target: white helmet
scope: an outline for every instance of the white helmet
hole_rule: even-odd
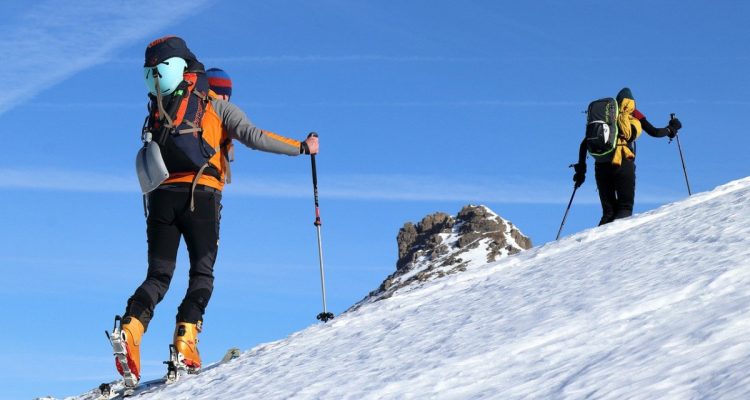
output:
[[[144,72],[146,84],[150,93],[157,96],[157,84],[162,95],[168,95],[172,93],[183,80],[183,73],[187,67],[187,63],[183,58],[177,57],[171,57],[152,67],[145,67]]]

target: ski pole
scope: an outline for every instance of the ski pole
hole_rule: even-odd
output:
[[[316,155],[312,153],[311,157],[312,177],[314,193],[315,213],[316,218],[314,223],[317,233],[317,237],[319,260],[319,265],[321,282],[323,311],[317,315],[317,319],[323,322],[326,322],[334,317],[333,313],[327,311],[326,302],[325,278],[323,256],[321,234],[321,226],[322,224],[320,216],[317,182]],[[317,133],[311,132],[308,137],[312,136],[317,137]]]
[[[563,229],[563,227],[565,223],[570,209],[576,192],[579,186],[575,185],[574,184],[574,189],[569,201],[566,209],[559,229],[555,240],[558,240]]]
[[[678,149],[682,165],[684,175],[689,195],[690,197],[692,194],[690,186],[686,169],[686,167],[680,142],[679,136],[676,131],[675,133],[675,137],[677,141]],[[670,115],[670,119],[674,119],[675,117],[675,113],[671,113]],[[671,138],[670,141],[671,143]]]

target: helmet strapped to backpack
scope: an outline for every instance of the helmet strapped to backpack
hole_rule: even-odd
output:
[[[187,62],[183,59],[179,57],[172,57],[165,60],[153,67],[144,67],[145,80],[150,93],[157,96],[157,90],[162,96],[171,94],[183,80],[183,75],[187,67]]]

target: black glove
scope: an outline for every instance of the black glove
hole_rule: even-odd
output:
[[[585,180],[585,176],[587,168],[585,163],[578,163],[571,166],[574,167],[575,173],[573,177],[573,181],[575,182],[575,188],[579,187],[583,184]]]
[[[682,128],[682,125],[678,118],[672,118],[669,122],[667,129],[669,131],[668,136],[671,140],[673,138],[677,135],[678,131],[678,130]]]

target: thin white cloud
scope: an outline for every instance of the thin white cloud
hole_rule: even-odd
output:
[[[313,64],[376,63],[497,63],[501,64],[539,62],[575,63],[588,62],[616,62],[630,60],[626,57],[595,57],[579,55],[575,56],[510,56],[506,55],[490,57],[486,56],[416,55],[355,54],[334,55],[311,54],[307,55],[242,55],[222,56],[202,55],[201,60],[208,64],[234,65],[275,64]],[[663,58],[669,61],[694,62],[702,61],[725,62],[729,61],[738,62],[750,61],[750,57],[679,57],[675,58]],[[121,58],[112,62],[129,65],[142,61],[135,58]]]
[[[21,107],[47,109],[112,109],[135,108],[145,109],[144,102],[32,102],[19,106]]]
[[[643,101],[643,104],[652,105],[676,105],[680,104],[689,105],[714,105],[723,106],[727,105],[734,106],[746,106],[750,105],[750,101],[742,100],[710,100],[684,99],[678,100],[665,100],[647,101]]]
[[[558,204],[568,202],[571,188],[569,182],[557,182],[525,179],[499,178],[490,176],[393,174],[337,174],[324,177],[319,182],[320,195],[327,199],[370,201],[456,201],[478,203],[539,204]],[[24,170],[0,167],[0,188],[15,190],[37,190],[112,193],[138,193],[138,185],[135,174],[125,175],[54,169],[42,169]],[[308,198],[313,195],[309,176],[287,175],[266,176],[260,178],[235,177],[235,182],[224,189],[229,196],[247,196],[277,198]],[[674,194],[641,188],[638,200],[647,203],[665,203],[678,198]],[[598,204],[595,194],[578,193],[576,204]]]
[[[445,101],[435,100],[425,101],[421,100],[407,101],[374,101],[308,102],[304,103],[288,102],[247,102],[241,101],[236,103],[242,108],[276,108],[283,107],[350,108],[363,108],[384,107],[407,108],[440,107],[465,108],[516,108],[539,107],[580,107],[585,108],[590,100],[573,101],[569,100],[511,100],[489,99],[487,100],[461,100]],[[24,104],[23,107],[46,109],[104,109],[143,108],[144,104],[140,102],[33,102]],[[646,105],[702,105],[733,106],[750,106],[750,101],[734,100],[656,100],[641,102]]]
[[[0,67],[0,115],[17,104],[30,100],[33,96],[78,72],[95,65],[103,63],[115,56],[118,49],[134,42],[143,40],[169,24],[173,23],[191,13],[209,0],[164,0],[156,2],[143,0],[113,1],[86,0],[62,2],[49,0],[30,6],[11,23],[0,28],[0,53],[4,57]]]
[[[138,190],[138,182],[134,172],[132,176],[121,176],[112,174],[56,169],[40,169],[26,170],[7,168],[0,168],[0,187],[22,189],[37,189],[57,191],[90,192],[134,192]]]
[[[326,62],[330,63],[347,62],[466,62],[485,61],[489,58],[483,57],[430,56],[406,55],[399,56],[393,55],[361,54],[356,54],[352,55],[288,55],[266,56],[252,56],[204,57],[207,62],[222,63],[315,63]]]
[[[309,106],[330,107],[528,107],[551,106],[577,106],[586,105],[587,101],[559,101],[553,100],[549,101],[543,100],[484,100],[432,101],[414,100],[416,101],[380,102],[326,102],[308,103]]]
[[[535,184],[528,181],[510,182],[487,176],[482,177],[453,175],[363,174],[339,174],[319,180],[320,194],[332,199],[402,201],[458,201],[481,202],[522,203],[558,203],[565,197],[563,185],[558,191],[542,189],[550,187],[549,183],[539,182]],[[254,179],[247,182],[241,181],[234,187],[229,187],[227,192],[248,195],[265,195],[283,197],[310,197],[312,189],[308,177],[286,176],[279,176],[274,179]]]
[[[347,55],[257,55],[253,56],[247,55],[220,56],[202,55],[200,60],[206,64],[253,64],[276,63],[348,63],[371,62],[383,62],[398,63],[421,62],[427,63],[432,62],[478,62],[496,60],[496,58],[463,56],[442,56],[398,55],[360,54],[351,54]],[[118,59],[116,63],[129,64],[138,62],[142,60],[132,58]]]
[[[589,101],[571,101],[541,100],[537,101],[527,100],[470,100],[448,101],[416,101],[359,101],[325,102],[290,103],[282,102],[236,102],[241,108],[258,107],[308,107],[331,108],[349,107],[355,108],[390,107],[404,108],[435,107],[454,107],[459,108],[478,107],[512,108],[535,107],[584,107]],[[134,108],[144,108],[143,102],[77,102],[73,103],[67,102],[34,102],[28,103],[23,107],[38,108],[71,109],[85,109],[94,108],[111,109]]]

